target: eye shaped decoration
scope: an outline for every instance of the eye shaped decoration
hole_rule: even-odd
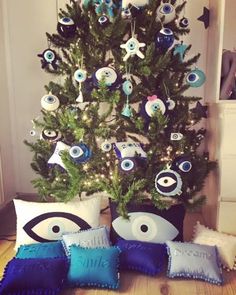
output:
[[[133,86],[131,82],[132,81],[126,80],[122,85],[122,89],[127,96],[130,95],[131,95],[131,94],[133,90]]]
[[[64,17],[60,19],[57,25],[57,30],[59,34],[60,35],[65,38],[71,38],[75,36],[76,28],[76,26],[74,22],[71,18],[67,17]]]
[[[62,137],[60,132],[55,130],[43,129],[41,135],[41,139],[46,140],[52,141],[53,142],[58,140],[62,138],[60,137]]]
[[[174,6],[169,3],[162,3],[157,10],[157,20],[159,20],[164,16],[163,24],[166,24],[174,20],[175,16],[176,15]]]
[[[202,71],[198,69],[194,69],[196,70],[192,70],[190,73],[189,72],[186,78],[186,80],[187,84],[188,84],[192,87],[199,87],[203,85],[206,79],[206,77],[203,71]]]
[[[69,152],[70,156],[74,159],[76,159],[82,156],[83,154],[83,150],[78,146],[74,146],[70,148]]]
[[[190,158],[191,157],[185,156],[182,156],[175,158],[172,164],[171,168],[175,170],[176,170],[176,169],[186,173],[190,171],[192,168],[192,164]]]
[[[74,73],[74,79],[79,83],[81,83],[85,81],[87,77],[87,72],[85,70],[81,69],[77,69]]]
[[[105,4],[109,7],[112,7],[113,5],[113,1],[111,0],[105,0]]]
[[[175,38],[174,40],[174,35],[172,30],[168,28],[163,28],[158,32],[156,36],[155,43],[157,48],[165,50],[169,48],[173,45]]]
[[[103,16],[100,16],[98,20],[99,24],[103,27],[109,24],[110,23],[109,18],[105,15],[101,15]]]
[[[41,58],[41,64],[43,69],[48,66],[50,65],[55,70],[56,70],[58,66],[57,63],[60,59],[57,55],[55,51],[51,49],[47,48],[49,49],[44,50],[41,54],[37,54],[39,55],[37,56]]]
[[[142,212],[133,212],[129,213],[130,218],[128,220],[123,218],[120,216],[113,220],[112,225],[113,228],[120,237],[126,240],[135,240],[147,242],[158,243],[163,243],[168,240],[172,240],[177,236],[179,232],[174,225],[173,225],[168,221],[162,217],[152,213]]]
[[[187,28],[189,26],[189,22],[187,18],[183,17],[180,21],[179,23],[180,27],[185,28]]]
[[[80,230],[86,230],[92,228],[89,224],[78,216],[70,213],[60,212],[48,212],[50,213],[45,213],[37,216],[24,225],[23,229],[32,239],[38,242],[49,242],[55,240],[59,240],[63,233],[70,232],[76,232]]]
[[[132,14],[129,8],[125,8],[127,9],[122,9],[121,16],[123,19],[128,20],[132,18]]]
[[[55,52],[53,50],[49,49],[45,51],[43,55],[43,58],[49,63],[51,63],[55,60],[56,56]]]
[[[120,166],[121,171],[125,172],[129,172],[134,171],[136,167],[136,163],[134,159],[125,158],[127,159],[122,159],[120,162],[119,166]]]
[[[54,111],[59,108],[60,104],[60,102],[57,96],[50,94],[46,95],[44,95],[41,99],[41,105],[44,110],[49,111]]]
[[[166,106],[164,102],[159,98],[154,98],[156,99],[150,100],[148,99],[145,104],[145,111],[148,116],[148,117],[152,117],[156,111],[157,113],[158,109],[164,115],[166,112]]]
[[[183,192],[181,191],[182,185],[182,181],[181,177],[178,173],[173,170],[169,169],[165,169],[167,170],[163,170],[156,175],[155,182],[155,187],[157,191],[158,192],[163,195],[166,196],[172,196],[179,195]]]
[[[97,70],[94,75],[95,79],[95,83],[97,86],[100,80],[101,82],[102,78],[105,78],[105,82],[106,86],[111,86],[116,83],[118,76],[115,70],[109,67],[104,67]]]
[[[104,152],[108,152],[111,151],[112,147],[112,144],[110,142],[106,141],[101,144],[101,148]]]
[[[90,149],[87,145],[83,143],[78,143],[80,144],[75,145],[70,148],[69,153],[73,161],[77,163],[77,164],[86,162],[91,158],[92,154],[92,153]]]

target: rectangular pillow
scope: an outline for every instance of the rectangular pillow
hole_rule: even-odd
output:
[[[79,201],[78,200],[66,203],[58,202],[49,203],[29,202],[17,199],[14,200],[17,222],[17,232],[15,249],[24,244],[30,244],[40,242],[48,242],[61,239],[63,233],[70,232],[76,232],[80,230],[84,230],[99,226],[100,208],[100,196],[90,198]]]

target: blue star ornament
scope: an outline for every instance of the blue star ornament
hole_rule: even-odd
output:
[[[198,101],[195,107],[192,111],[201,115],[202,116],[200,117],[207,118],[207,112],[208,108],[205,104],[205,106],[203,105],[199,102]]]
[[[209,27],[210,17],[210,12],[208,8],[204,7],[203,10],[203,14],[196,20],[202,21],[204,24],[205,29],[207,29]]]
[[[182,43],[176,45],[174,50],[173,53],[175,55],[179,55],[179,57],[182,63],[183,61],[185,52],[188,46]]]

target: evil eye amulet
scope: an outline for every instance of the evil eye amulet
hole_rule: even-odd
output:
[[[183,192],[181,191],[182,185],[182,180],[179,174],[175,171],[170,169],[165,169],[167,170],[163,170],[156,175],[155,182],[155,187],[158,193],[165,196],[172,196],[179,195]]]
[[[134,171],[137,165],[135,160],[132,158],[133,159],[129,158],[125,158],[125,159],[120,160],[119,167],[121,171],[126,172],[130,172]]]
[[[73,161],[79,164],[79,163],[83,163],[88,161],[91,157],[92,153],[90,149],[87,145],[83,143],[80,143],[75,145],[70,148],[69,153]]]
[[[183,28],[187,28],[189,26],[189,22],[187,18],[184,17],[180,20],[179,25],[179,26]]]
[[[43,129],[41,135],[41,139],[46,140],[53,142],[54,142],[61,139],[61,137],[62,137],[60,132],[55,130],[47,129]]]
[[[118,76],[115,70],[109,67],[102,67],[96,71],[94,75],[95,79],[95,84],[98,85],[98,82],[102,80],[104,77],[106,86],[111,86],[116,83]]]
[[[77,69],[74,73],[74,79],[78,82],[80,83],[85,81],[87,77],[87,72],[85,70],[81,69]]]
[[[171,166],[172,169],[187,173],[188,172],[192,169],[192,164],[189,157],[185,156],[182,156],[175,158]]]
[[[99,17],[98,22],[102,27],[103,27],[107,26],[110,22],[108,17],[105,15],[103,15]]]
[[[110,142],[106,141],[102,143],[101,146],[102,151],[107,152],[111,151],[112,147],[112,144]]]
[[[163,18],[165,19],[161,22],[164,24],[166,24],[174,20],[176,14],[174,6],[169,3],[162,3],[157,9],[157,13],[156,11],[157,16],[157,20],[159,20],[159,21]]]
[[[41,99],[41,105],[44,110],[49,111],[54,111],[59,108],[60,103],[58,98],[54,95],[48,94],[49,95],[44,95]]]
[[[133,86],[131,82],[132,81],[126,80],[122,85],[122,89],[127,96],[131,94],[133,90]]]
[[[126,20],[130,20],[132,18],[132,14],[130,9],[128,8],[124,9],[122,9],[121,15],[122,19]]]
[[[198,69],[194,69],[196,70],[192,70],[190,73],[189,72],[186,78],[186,80],[187,84],[188,84],[192,87],[199,87],[203,85],[206,79],[206,77],[203,71],[202,71]]]
[[[162,100],[158,98],[154,99],[156,100],[147,100],[146,104],[145,105],[145,110],[146,114],[150,117],[152,117],[158,110],[164,115],[166,111],[166,106]]]
[[[70,38],[75,36],[76,28],[76,26],[74,22],[71,18],[67,17],[64,17],[60,19],[57,25],[57,30],[60,35],[65,38]]]
[[[48,49],[44,51],[43,55],[43,59],[48,63],[52,63],[56,58],[56,54],[54,50]]]
[[[170,48],[173,44],[175,39],[174,40],[174,35],[172,30],[168,28],[164,28],[160,30],[156,36],[156,40],[155,41],[156,47],[160,49],[166,49]]]

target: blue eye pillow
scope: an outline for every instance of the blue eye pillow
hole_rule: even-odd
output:
[[[84,248],[98,248],[103,247],[101,248],[106,248],[110,247],[109,232],[107,227],[106,226],[102,226],[97,228],[76,232],[78,233],[74,233],[64,234],[62,237],[62,242],[65,249],[67,255],[69,256],[70,254],[70,246],[73,244],[80,246]]]
[[[73,244],[70,248],[71,256],[70,264],[68,273],[67,282],[70,287],[93,287],[113,289],[117,289],[119,286],[119,259],[120,251],[117,247],[103,248],[82,248]]]
[[[7,295],[34,295],[38,294],[43,295],[55,295],[59,294],[62,288],[65,281],[68,269],[68,263],[67,259],[63,258],[33,259],[22,259],[14,258],[6,265],[3,278],[0,284],[0,294]]]
[[[185,243],[169,241],[165,244],[167,244],[167,251],[169,256],[167,276],[171,278],[180,277],[198,279],[206,281],[214,284],[221,285],[223,282],[222,276],[222,272],[218,256],[218,252],[216,246],[200,245],[201,244]]]
[[[121,250],[120,259],[120,269],[125,270],[132,270],[144,273],[152,276],[156,275],[162,271],[165,260],[166,254],[166,248],[165,244],[159,244],[136,241],[119,240],[115,245]]]

